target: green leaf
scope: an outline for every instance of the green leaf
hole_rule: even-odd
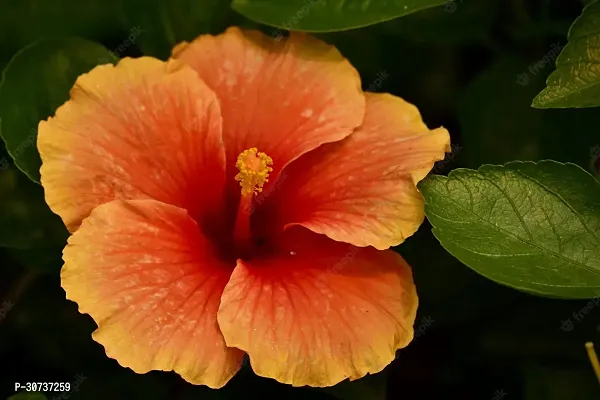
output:
[[[478,170],[458,169],[451,172],[448,177],[434,175],[421,182],[419,187],[425,198],[426,215],[433,226],[433,233],[447,251],[478,273],[497,282],[520,290],[545,296],[571,298],[592,298],[600,295],[600,183],[575,164],[563,164],[553,161],[535,162],[512,162],[502,166],[485,165]]]
[[[142,32],[137,40],[137,44],[144,54],[154,56],[165,60],[170,56],[172,48],[180,42],[192,40],[199,35],[209,33],[214,34],[219,33],[227,27],[227,19],[231,14],[229,0],[172,0],[168,1],[158,0],[123,0],[122,3],[126,21],[129,26],[136,27]]]
[[[43,40],[26,47],[16,54],[4,70],[0,84],[0,135],[5,141],[7,150],[14,160],[16,165],[34,181],[39,182],[40,177],[39,170],[41,163],[36,144],[37,138],[37,129],[39,122],[53,115],[57,108],[69,99],[69,91],[79,75],[87,72],[97,65],[116,60],[114,55],[99,44],[78,38],[58,38]]]
[[[574,23],[568,32],[568,43],[559,56],[556,63],[557,69],[549,77],[547,81],[547,87],[534,98],[532,106],[538,108],[576,108],[600,106],[600,1],[595,1],[585,7],[582,14]]]
[[[8,398],[7,400],[47,400],[47,398],[43,393],[35,392],[21,392]]]
[[[447,0],[392,0],[388,1],[372,0],[233,0],[232,5],[233,9],[251,19],[269,25],[288,30],[319,32],[328,32],[358,28],[386,21],[432,7],[455,2]]]

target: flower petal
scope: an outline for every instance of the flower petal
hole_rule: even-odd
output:
[[[411,341],[418,300],[410,268],[399,255],[391,251],[378,251],[372,248],[361,248],[335,241],[301,228],[286,231],[276,250],[250,261],[240,261],[224,291],[218,313],[218,322],[227,344],[242,349],[249,354],[252,367],[257,374],[296,386],[331,386],[347,378],[357,379],[369,373],[379,372],[394,359],[396,350],[405,346]]]
[[[450,149],[450,138],[446,129],[440,128],[430,131],[424,124],[416,107],[397,97],[387,94],[367,94],[367,109],[363,125],[343,141],[322,146],[291,164],[280,181],[279,187],[265,193],[256,200],[261,205],[255,217],[255,225],[267,226],[267,230],[279,230],[284,226],[298,224],[336,240],[359,246],[372,246],[381,250],[400,244],[417,230],[424,218],[423,199],[416,187],[417,183],[425,177],[437,160],[441,160]]]
[[[227,348],[217,324],[216,315],[222,293],[233,267],[218,259],[209,243],[185,210],[152,200],[140,200],[126,201],[116,200],[97,207],[71,237],[63,255],[65,264],[61,272],[62,285],[69,299],[78,303],[80,312],[90,314],[99,326],[92,337],[105,347],[107,355],[138,373],[145,373],[151,370],[173,370],[189,382],[216,388],[222,387],[240,368],[243,353],[237,349]]]
[[[240,190],[233,177],[237,172],[235,165],[236,158],[243,150],[255,147],[272,158],[274,170],[269,178],[272,184],[281,170],[292,160],[324,143],[338,141],[349,135],[363,121],[365,102],[358,73],[334,47],[306,34],[292,33],[289,39],[276,40],[257,31],[243,31],[235,27],[218,36],[202,35],[191,43],[182,43],[173,50],[173,57],[186,62],[194,68],[211,89],[215,91],[220,102],[223,119],[223,136],[226,148],[229,183],[236,192]]]
[[[136,59],[124,58],[117,66],[102,65],[79,77],[71,92],[71,99],[57,110],[56,116],[40,123],[38,145],[43,162],[41,174],[47,201],[52,210],[60,216],[71,231],[75,230],[83,219],[98,205],[115,199],[151,198],[184,208],[201,221],[222,202],[225,163],[221,132],[221,120],[218,102],[214,94],[187,65],[173,61],[167,63],[147,57]]]

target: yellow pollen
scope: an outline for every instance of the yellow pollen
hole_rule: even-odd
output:
[[[246,196],[262,192],[263,185],[268,181],[269,172],[274,170],[269,166],[272,165],[272,159],[262,152],[258,152],[257,148],[251,148],[244,151],[238,156],[236,163],[239,173],[235,176],[235,180],[240,182],[242,195]]]

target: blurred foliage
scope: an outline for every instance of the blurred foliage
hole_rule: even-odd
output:
[[[484,2],[456,0],[454,1],[446,1],[444,5],[440,7],[432,8],[384,23],[378,26],[384,31],[412,42],[426,44],[430,43],[453,44],[464,44],[481,42],[486,39],[500,9],[501,0],[489,0]]]
[[[124,14],[127,26],[138,29],[139,33],[133,41],[144,54],[166,60],[170,56],[172,47],[183,41],[189,41],[193,39],[200,33],[220,33],[227,27],[230,10],[228,2],[221,0],[205,0],[201,1],[189,0],[175,0],[166,2],[158,0],[122,0]]]
[[[57,108],[69,99],[69,91],[79,75],[87,72],[97,65],[116,61],[115,56],[98,43],[76,38],[68,38],[48,39],[37,41],[18,52],[4,69],[2,82],[0,84],[0,133],[6,144],[6,148],[14,160],[15,164],[33,180],[39,182],[41,161],[36,146],[39,121],[44,120],[53,115]]]
[[[232,0],[232,8],[250,19],[286,30],[298,30],[316,32],[336,31],[361,27],[389,20],[449,2],[454,0],[405,0],[387,1],[353,0],[288,0],[284,1],[276,0]]]
[[[44,200],[43,189],[38,185],[32,182],[14,167],[10,167],[0,172],[0,201],[2,205],[0,212],[0,222],[3,228],[0,232],[0,245],[5,247],[26,248],[56,246],[62,246],[67,236],[67,232],[59,218],[50,211]]]
[[[294,388],[254,375],[248,365],[220,392],[187,384],[173,373],[157,372],[139,375],[106,357],[102,347],[90,338],[96,326],[89,316],[80,314],[75,304],[66,300],[59,278],[61,252],[68,233],[44,202],[43,189],[20,172],[4,148],[0,148],[0,400],[14,396],[14,382],[43,381],[72,382],[68,400],[120,399],[169,400],[260,398],[267,395],[289,399],[470,399],[579,400],[598,398],[600,391],[585,353],[584,342],[599,341],[600,308],[597,299],[570,301],[536,298],[484,279],[447,253],[433,236],[428,223],[397,249],[412,265],[420,299],[415,339],[383,373],[324,389]],[[597,175],[600,162],[599,109],[536,109],[529,107],[553,69],[558,47],[566,45],[568,28],[582,12],[583,0],[458,0],[383,23],[349,31],[324,33],[317,35],[338,47],[360,71],[365,90],[394,93],[417,105],[429,127],[443,125],[451,131],[455,153],[434,167],[438,175],[458,167],[478,168],[481,164],[550,158],[563,162],[573,162]],[[271,34],[279,31],[252,21],[229,8],[229,1],[153,0],[0,0],[0,67],[4,67],[24,47],[45,38],[75,36],[98,43],[118,57],[150,55],[165,59],[174,44],[203,33],[217,33],[232,25],[257,28]],[[29,81],[12,88],[19,111],[28,115],[36,105],[25,96],[32,92],[37,99],[46,88],[32,88]],[[43,75],[43,64],[20,67],[17,73],[33,70]],[[47,399],[61,398],[58,392],[46,395]],[[43,118],[52,110],[44,109],[37,117]],[[52,109],[60,101],[46,100]]]
[[[530,107],[531,100],[544,86],[545,78],[552,68],[552,63],[547,64],[543,70],[537,70],[534,63],[523,58],[504,57],[478,75],[461,95],[458,105],[458,118],[465,143],[471,143],[473,146],[466,146],[462,156],[467,166],[475,168],[485,163],[492,164],[500,164],[514,160],[533,161],[547,158],[565,162],[574,162],[588,169],[591,151],[598,141],[598,136],[591,127],[597,119],[598,111],[594,109],[541,110]],[[480,100],[491,95],[494,101],[486,102]],[[549,46],[551,52],[554,47],[556,42]]]
[[[127,29],[119,18],[119,0],[90,1],[72,0],[59,0],[55,1],[37,0],[1,0],[0,5],[2,12],[0,16],[0,24],[2,31],[0,38],[0,46],[2,50],[0,54],[0,66],[4,65],[20,49],[37,40],[60,36],[80,36],[94,41],[107,42],[114,40],[120,41],[126,34]]]

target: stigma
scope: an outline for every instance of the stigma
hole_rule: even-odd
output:
[[[264,153],[258,152],[257,148],[251,148],[240,153],[235,164],[239,172],[235,177],[235,180],[240,182],[242,196],[246,197],[262,192],[264,184],[268,182],[269,173],[273,171],[271,167],[272,163],[272,159]]]

